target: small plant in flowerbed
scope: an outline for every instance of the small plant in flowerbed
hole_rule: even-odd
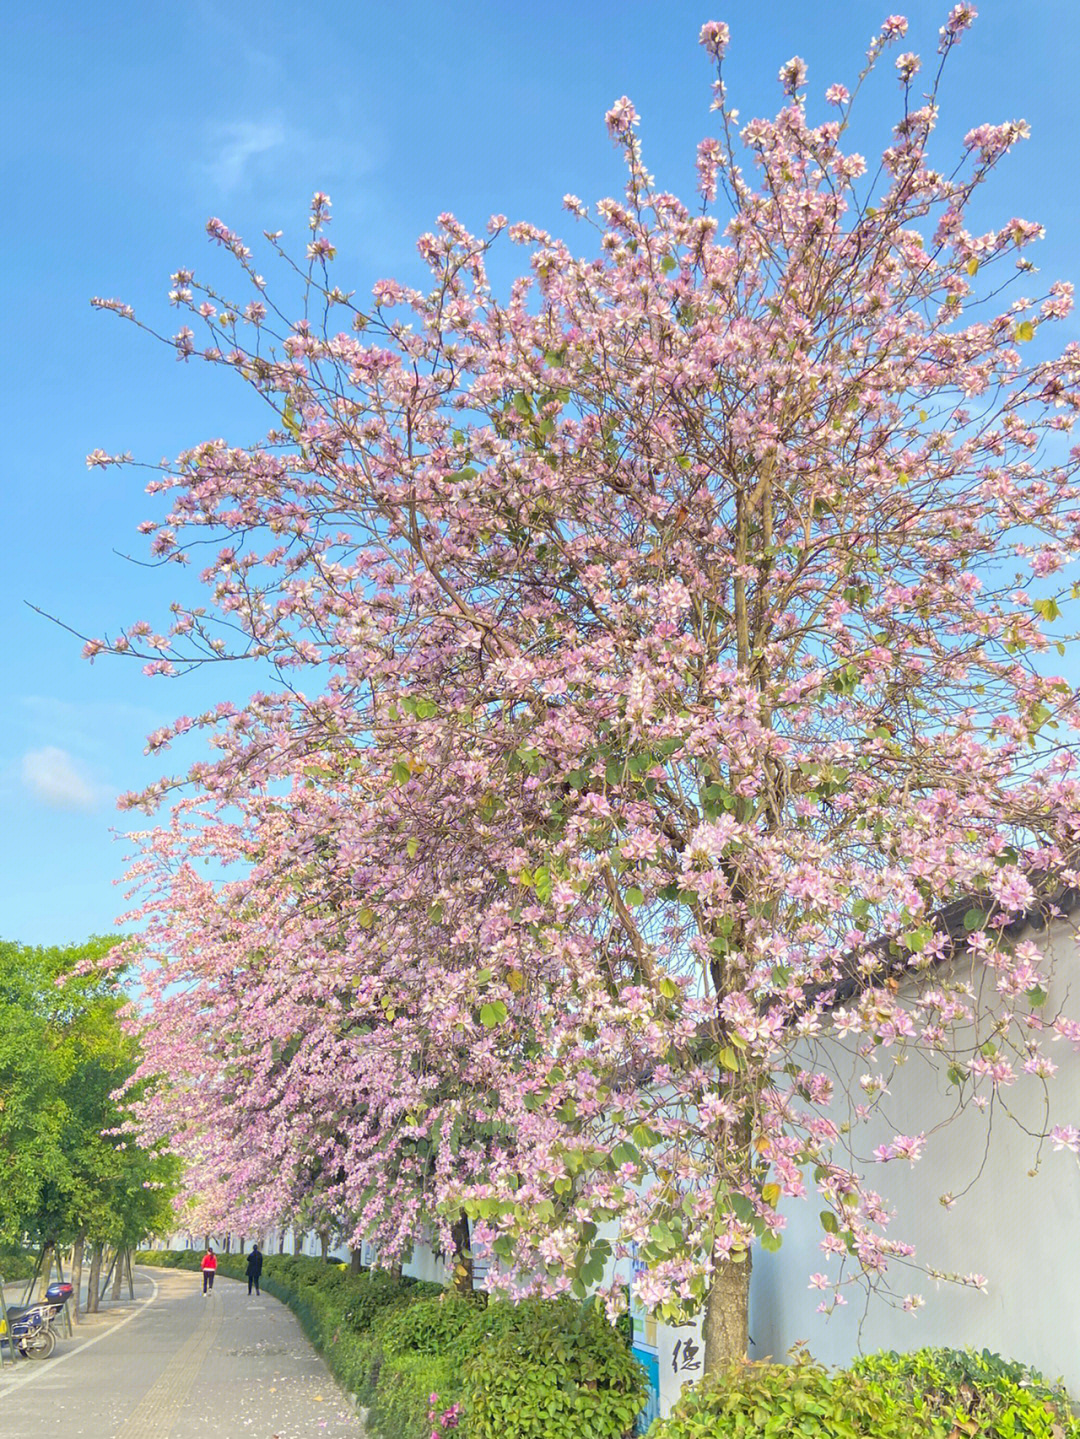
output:
[[[884,1350],[856,1361],[850,1370],[882,1393],[910,1404],[919,1419],[919,1433],[930,1439],[1052,1439],[1080,1439],[1080,1421],[1073,1412],[1068,1395],[1060,1384],[1049,1383],[1035,1370],[1021,1362],[1007,1360],[988,1350],[926,1348],[907,1353]]]

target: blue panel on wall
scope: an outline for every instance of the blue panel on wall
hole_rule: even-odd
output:
[[[652,1422],[660,1416],[659,1387],[659,1357],[655,1351],[639,1349],[635,1346],[632,1351],[634,1356],[645,1371],[648,1388],[647,1403],[638,1420],[638,1432],[644,1434]]]

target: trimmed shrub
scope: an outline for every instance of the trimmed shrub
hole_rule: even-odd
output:
[[[609,1323],[599,1306],[562,1299],[526,1301],[520,1304],[492,1303],[483,1314],[483,1336],[475,1353],[465,1364],[464,1422],[469,1439],[628,1439],[646,1399],[644,1373],[631,1355],[622,1336]]]
[[[882,1351],[856,1361],[850,1369],[882,1393],[911,1405],[918,1416],[921,1432],[929,1439],[964,1439],[968,1435],[988,1439],[1080,1439],[1080,1421],[1073,1415],[1068,1396],[1060,1384],[1050,1384],[1037,1371],[1019,1362],[1005,1360],[990,1351],[927,1348],[907,1353]]]
[[[364,1381],[359,1391],[361,1401],[373,1405],[373,1421],[379,1433],[390,1439],[428,1439],[432,1425],[427,1421],[428,1401],[433,1393],[438,1395],[441,1410],[462,1401],[462,1365],[475,1350],[481,1338],[486,1306],[485,1295],[464,1296],[448,1289],[437,1297],[426,1298],[384,1311],[373,1324],[369,1334]]]
[[[800,1351],[792,1364],[738,1362],[684,1390],[668,1418],[657,1422],[649,1431],[649,1439],[758,1439],[878,1439],[926,1439],[926,1433],[905,1397],[888,1393],[850,1372],[831,1373]]]
[[[390,1356],[406,1354],[443,1355],[459,1347],[459,1341],[467,1334],[475,1340],[479,1337],[487,1307],[486,1296],[482,1294],[464,1295],[445,1289],[438,1297],[425,1298],[390,1313],[377,1327],[383,1350]]]
[[[428,1416],[430,1396],[437,1394],[440,1408],[444,1409],[455,1403],[461,1380],[457,1361],[454,1357],[425,1354],[404,1354],[388,1360],[382,1366],[371,1415],[372,1426],[380,1439],[427,1439],[433,1429]],[[457,1431],[462,1438],[471,1431],[463,1424]]]

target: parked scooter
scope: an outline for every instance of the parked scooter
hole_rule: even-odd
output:
[[[7,1311],[11,1330],[11,1338],[19,1352],[26,1358],[42,1360],[51,1356],[56,1346],[56,1336],[53,1330],[53,1323],[63,1312],[74,1291],[71,1283],[57,1282],[48,1286],[43,1300],[36,1304],[23,1307],[9,1307]]]

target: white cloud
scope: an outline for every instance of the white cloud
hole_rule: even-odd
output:
[[[104,791],[86,777],[68,752],[55,746],[48,746],[26,752],[21,760],[21,775],[24,786],[42,803],[49,807],[67,810],[89,810],[94,808],[104,796]]]
[[[286,131],[279,120],[243,121],[222,127],[216,136],[217,152],[206,167],[214,181],[223,192],[233,192],[244,180],[252,161],[286,144]]]

